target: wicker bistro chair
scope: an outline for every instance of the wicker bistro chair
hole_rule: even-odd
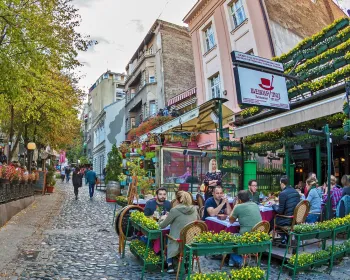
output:
[[[310,208],[310,204],[308,200],[304,200],[300,202],[299,202],[295,208],[294,211],[293,216],[289,216],[281,215],[277,214],[274,219],[273,238],[274,243],[276,244],[276,241],[280,239],[276,237],[279,234],[285,234],[289,235],[290,232],[294,230],[294,225],[305,223],[306,217],[308,216]],[[291,226],[280,226],[276,224],[276,217],[280,217],[287,218],[292,220]],[[291,244],[291,239],[289,239],[289,249]]]
[[[205,203],[203,196],[202,195],[198,193],[196,196],[197,203],[200,210],[204,205]]]
[[[200,208],[198,208],[198,214],[200,219],[202,219],[204,215],[204,211],[205,207],[203,206]]]
[[[251,229],[251,232],[260,231],[267,233],[269,233],[270,227],[270,225],[268,221],[262,221],[258,223]],[[246,261],[247,258],[253,255],[254,256],[256,257],[257,263],[258,261],[259,254],[257,252],[256,254],[252,254],[242,255],[243,259],[243,265],[245,265]],[[221,270],[225,261],[227,254],[226,254],[224,255],[223,255],[220,267],[220,271]]]
[[[183,258],[185,248],[185,244],[189,244],[193,242],[194,237],[202,232],[207,231],[208,231],[208,228],[204,221],[195,221],[190,223],[189,223],[181,230],[179,239],[174,238],[169,235],[167,235],[168,238],[179,243],[179,253],[180,251],[179,257],[176,279],[178,279],[181,266],[182,262],[184,261]],[[192,263],[193,265],[194,260],[196,260],[198,265],[199,273],[201,273],[200,265],[198,256],[193,256]]]

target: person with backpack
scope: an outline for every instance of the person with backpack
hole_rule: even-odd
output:
[[[77,200],[78,198],[79,188],[82,187],[82,182],[83,174],[78,167],[73,171],[72,180],[74,189],[75,199]]]

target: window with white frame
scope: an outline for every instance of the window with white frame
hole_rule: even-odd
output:
[[[149,102],[149,115],[151,116],[155,116],[157,112],[156,106],[156,102],[157,101],[153,100]]]
[[[236,27],[240,25],[246,18],[243,5],[243,0],[237,0],[233,2],[230,8],[231,10],[231,14],[233,19],[234,27]]]
[[[219,73],[211,78],[210,79],[211,97],[212,98],[222,97],[221,96],[220,79]]]
[[[214,47],[215,45],[215,38],[214,34],[213,27],[211,24],[204,32],[205,36],[205,43],[206,51],[208,51]]]

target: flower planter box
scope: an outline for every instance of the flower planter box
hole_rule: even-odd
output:
[[[332,230],[326,230],[322,231],[319,231],[316,236],[317,239],[323,239],[330,238],[332,235]]]
[[[349,21],[348,19],[344,19],[342,20],[335,25],[335,28],[338,30],[340,30],[349,25]]]
[[[341,40],[337,38],[335,39],[331,42],[328,44],[329,49],[330,48],[333,48],[337,46],[341,43]]]
[[[328,46],[326,44],[322,44],[318,46],[316,52],[318,54],[320,54],[324,52],[328,49]]]
[[[349,225],[343,225],[345,226],[340,226],[336,228],[335,228],[334,232],[336,236],[338,234],[341,233],[347,233],[349,230]]]
[[[345,36],[341,37],[341,42],[346,42],[349,38],[350,40],[350,33],[346,33],[348,34],[345,34]]]
[[[221,160],[222,159],[231,160],[240,160],[242,158],[241,155],[237,154],[232,154],[234,155],[220,155]]]
[[[316,237],[318,233],[317,231],[313,231],[315,232],[301,233],[297,233],[296,236],[299,236],[300,240],[307,240],[311,239],[316,238]]]
[[[223,172],[227,172],[232,173],[241,174],[242,171],[240,170],[238,170],[234,168],[228,167],[222,167],[221,170]]]
[[[329,258],[326,258],[328,259],[318,260],[314,262],[313,263],[311,266],[313,268],[319,267],[328,263],[329,262]]]
[[[239,255],[249,254],[256,253],[264,252],[269,249],[269,244],[267,243],[261,243],[263,244],[259,244],[243,245],[238,247],[234,247],[233,250],[233,252]]]
[[[304,56],[305,59],[309,59],[315,57],[317,55],[316,52],[317,51],[312,51],[308,52],[304,52],[303,56]]]
[[[334,71],[333,67],[329,67],[331,68],[326,69],[321,72],[322,75],[325,76],[334,72]]]
[[[347,63],[345,59],[341,59],[343,60],[340,60],[335,63],[334,64],[334,68],[337,69],[338,69],[346,65]]]
[[[296,53],[294,57],[293,55],[293,59],[294,63],[296,63],[302,60],[303,60],[304,57],[302,53],[298,53],[297,55]]]
[[[326,38],[332,36],[336,34],[338,30],[335,28],[333,28],[329,30],[325,33],[325,36]]]
[[[342,252],[337,252],[333,254],[333,259],[339,259],[344,257],[346,253],[346,251],[340,251]]]
[[[225,147],[223,146],[228,147],[240,147],[241,145],[241,143],[236,141],[219,141],[219,145]]]

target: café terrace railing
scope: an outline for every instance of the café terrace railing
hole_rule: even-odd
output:
[[[0,204],[4,204],[13,201],[17,200],[34,195],[34,182],[21,182],[11,183],[7,180],[1,180],[0,183]]]

